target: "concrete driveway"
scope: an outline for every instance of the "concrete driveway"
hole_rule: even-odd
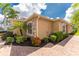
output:
[[[69,36],[68,38],[59,43],[55,45],[54,45],[51,43],[49,43],[43,47],[37,47],[23,46],[15,46],[3,47],[6,48],[2,50],[3,46],[1,49],[0,47],[0,55],[6,55],[17,56],[66,56],[79,55],[79,36]],[[1,54],[1,52],[2,52],[2,53]],[[5,54],[5,53],[6,53],[7,54]]]

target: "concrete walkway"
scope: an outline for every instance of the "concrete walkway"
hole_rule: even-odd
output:
[[[49,43],[43,47],[37,47],[23,46],[12,46],[6,47],[3,49],[1,50],[0,48],[0,55],[5,55],[18,56],[68,56],[79,55],[79,36],[71,36],[69,37],[56,45],[54,45],[51,43]],[[2,53],[1,54],[1,52],[2,52]],[[7,54],[4,54],[5,53]]]
[[[58,44],[54,46],[49,47],[51,48],[47,47],[48,48],[44,47],[30,54],[31,55],[39,55],[42,56],[40,55],[44,56],[46,55],[49,56],[53,55],[54,56],[68,56],[75,55],[79,55],[79,37],[77,36],[73,36],[73,37],[66,39]],[[47,44],[50,46],[51,44],[52,43]],[[42,51],[42,52],[41,53],[41,51]]]
[[[0,56],[9,56],[10,54],[11,49],[11,45],[6,45],[2,47],[0,47]]]
[[[0,56],[9,56],[10,54],[11,49],[11,45],[5,45],[4,46],[5,42],[4,40],[3,42],[0,35]]]

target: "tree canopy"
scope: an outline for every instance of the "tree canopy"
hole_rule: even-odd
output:
[[[70,7],[75,8],[79,7],[79,3],[73,3],[75,4],[71,4],[73,5]]]
[[[17,18],[19,12],[15,11],[12,7],[10,3],[0,3],[0,7],[2,15],[4,15],[4,19],[2,23],[1,24],[3,23],[5,27],[6,30],[8,28],[6,27],[10,25],[7,24],[11,23],[9,21],[10,18]]]
[[[0,8],[3,10],[1,10],[3,15],[8,18],[13,18],[17,17],[19,12],[15,11],[11,6],[10,3],[0,3]]]
[[[71,17],[71,21],[74,26],[78,28],[79,26],[79,9],[77,10],[73,13]],[[79,3],[76,3],[71,6],[74,10],[74,8],[79,8]]]

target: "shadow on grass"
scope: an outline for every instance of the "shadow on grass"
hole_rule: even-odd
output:
[[[74,35],[70,35],[70,36],[59,43],[58,44],[62,46],[65,46],[68,42]]]

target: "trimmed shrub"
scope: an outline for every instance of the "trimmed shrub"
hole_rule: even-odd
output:
[[[41,42],[41,39],[38,37],[34,37],[32,40],[32,45],[35,46],[40,46]]]
[[[20,44],[20,43],[24,42],[25,38],[24,40],[24,36],[16,36],[16,43]]]
[[[50,42],[49,41],[49,37],[45,37],[44,39],[43,37],[43,41],[46,43]]]
[[[49,38],[50,36],[50,41],[53,42],[57,43],[63,40],[67,37],[68,37],[69,34],[67,33],[60,32],[57,32],[50,34]]]
[[[57,36],[55,35],[50,35],[50,41],[52,42],[56,42]]]
[[[57,32],[53,34],[57,36],[56,42],[61,42],[59,41],[63,40],[63,32]]]
[[[13,43],[14,42],[14,38],[12,37],[7,37],[6,42],[7,43]]]

